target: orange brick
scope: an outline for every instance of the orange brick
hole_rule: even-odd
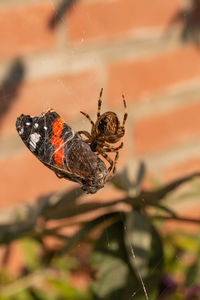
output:
[[[45,49],[51,47],[55,44],[56,40],[55,32],[49,31],[47,24],[50,17],[54,13],[51,3],[42,3],[38,4],[23,4],[23,5],[10,8],[0,7],[0,35],[1,39],[0,56],[2,59],[6,57],[19,56],[28,54],[31,52],[40,50]]]
[[[200,172],[200,156],[198,157],[193,157],[184,161],[177,163],[174,165],[169,167],[165,170],[164,171],[164,175],[167,179],[168,180],[174,180],[180,177],[186,176],[195,172]]]
[[[3,209],[7,207],[28,202],[34,198],[60,189],[66,188],[70,188],[73,186],[78,186],[69,181],[63,179],[59,179],[52,171],[47,168],[27,149],[27,151],[15,156],[16,157],[9,158],[9,161],[1,161],[0,164],[1,171],[0,175],[1,189],[1,194],[0,209]]]
[[[135,147],[134,152],[138,154],[158,153],[159,152],[173,147],[195,139],[200,138],[200,122],[199,118],[200,112],[200,101],[183,107],[157,115],[150,116],[142,120],[135,124],[134,133],[134,145]]]
[[[147,0],[143,0],[139,1],[135,0],[116,0],[114,1],[98,1],[86,3],[79,1],[77,4],[68,16],[68,35],[71,42],[78,42],[85,41],[83,42],[102,40],[107,40],[119,37],[123,37],[132,34],[139,29],[144,28],[152,29],[156,27],[158,30],[167,26],[174,15],[179,10],[183,3],[183,0],[172,0],[167,2],[165,1],[156,0],[152,2]]]
[[[108,70],[108,98],[110,102],[110,105],[116,104],[120,104],[121,100],[121,94],[124,93],[128,101],[137,102],[165,91],[170,87],[188,80],[199,77],[200,63],[200,58],[198,49],[192,45],[175,49],[162,53],[135,60],[127,60],[113,63]]]
[[[199,224],[190,222],[182,222],[174,220],[169,220],[171,221],[167,221],[163,224],[161,229],[164,234],[172,232],[173,233],[176,231],[191,233],[199,233]],[[180,203],[179,209],[176,210],[177,215],[183,218],[198,219],[200,219],[200,204],[199,206],[200,201],[193,201],[193,199],[188,198],[188,203],[184,205]]]
[[[84,123],[88,121],[80,115],[80,110],[88,112],[95,112],[97,109],[97,104],[100,87],[98,80],[98,75],[95,70],[90,70],[90,71],[68,75],[60,75],[30,82],[25,82],[21,88],[18,97],[10,108],[3,121],[1,128],[1,136],[11,133],[15,133],[15,122],[17,117],[22,113],[26,114],[37,115],[51,107],[55,109],[69,124],[73,119],[81,117]]]

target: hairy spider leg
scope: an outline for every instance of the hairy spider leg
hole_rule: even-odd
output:
[[[119,156],[119,152],[117,150],[114,161],[113,166],[112,177],[116,172],[116,167]]]
[[[124,126],[128,116],[127,109],[126,101],[124,95],[122,94],[123,101],[124,107],[124,114],[122,126],[123,128]]]
[[[79,136],[80,135],[84,135],[89,139],[85,140],[84,141],[88,143],[90,141],[91,137],[90,133],[86,131],[78,131]]]
[[[102,149],[106,152],[115,152],[122,148],[123,146],[123,141],[118,147],[114,147],[106,143],[104,143],[104,147],[105,145],[106,147]]]
[[[92,129],[94,127],[94,123],[88,114],[84,112],[80,111],[80,113],[84,115],[90,122],[92,126]]]
[[[99,118],[101,113],[102,98],[103,88],[101,88],[99,97],[98,101],[98,105],[97,118]]]
[[[110,173],[113,167],[113,161],[99,146],[97,150],[100,155],[101,155],[109,162],[110,166],[108,169],[109,174]]]
[[[113,164],[113,168],[111,173],[111,170],[109,174],[108,174],[106,179],[105,182],[106,183],[111,180],[114,175],[115,175],[116,171],[116,167],[119,155],[118,151],[117,150]]]

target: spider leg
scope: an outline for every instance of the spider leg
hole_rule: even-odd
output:
[[[88,114],[84,112],[80,111],[80,113],[84,115],[90,122],[92,126],[93,129],[94,126],[94,122],[93,122]]]
[[[106,181],[105,179],[105,183],[111,180],[114,175],[115,175],[116,171],[116,167],[119,155],[118,151],[117,150],[114,161],[113,166],[112,173],[110,170],[110,172],[107,176]]]
[[[123,141],[118,147],[114,147],[106,143],[104,145],[107,147],[103,148],[105,152],[115,152],[122,148],[123,146]]]
[[[104,151],[104,150],[98,148],[98,153],[101,155],[109,162],[110,166],[108,169],[109,174],[110,173],[113,167],[113,161]]]
[[[99,97],[98,104],[97,118],[101,117],[100,116],[102,102],[101,97],[102,99],[103,88],[101,88]]]
[[[127,109],[126,101],[124,95],[122,95],[124,106],[124,114],[122,126],[123,128],[124,126],[128,116]]]
[[[112,176],[115,175],[116,171],[116,167],[119,156],[119,152],[117,150],[115,157],[113,166],[112,175]]]
[[[86,131],[78,131],[78,134],[81,135],[83,134],[84,135],[89,139],[85,140],[85,142],[89,142],[89,141],[91,137],[90,133]]]

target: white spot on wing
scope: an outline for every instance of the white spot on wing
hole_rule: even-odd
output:
[[[44,128],[46,131],[48,129],[45,125]]]
[[[26,122],[26,125],[29,126],[32,124],[30,122]]]
[[[39,125],[38,123],[35,123],[34,126],[35,129],[37,129]]]
[[[30,146],[30,150],[33,151],[36,149],[36,145],[40,139],[41,135],[40,137],[40,134],[36,133],[34,133],[30,135],[30,141],[29,142]]]
[[[22,135],[24,131],[24,128],[23,127],[18,131],[19,135]]]

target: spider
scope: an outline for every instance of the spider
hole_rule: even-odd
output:
[[[127,119],[128,114],[125,100],[124,95],[122,95],[124,107],[124,115],[122,125],[121,125],[117,115],[113,112],[109,111],[102,114],[101,113],[102,97],[103,89],[102,87],[99,97],[98,102],[97,119],[95,123],[91,120],[90,116],[86,113],[81,111],[82,114],[90,121],[92,128],[90,133],[86,131],[81,131],[77,132],[81,135],[85,135],[87,138],[85,141],[90,145],[92,151],[102,156],[109,162],[110,166],[108,169],[109,174],[109,179],[115,174],[116,170],[116,166],[118,158],[118,150],[123,147],[123,141],[119,146],[115,147],[109,144],[117,143],[125,134],[125,123]],[[108,152],[116,152],[115,156],[114,161],[105,153]]]

